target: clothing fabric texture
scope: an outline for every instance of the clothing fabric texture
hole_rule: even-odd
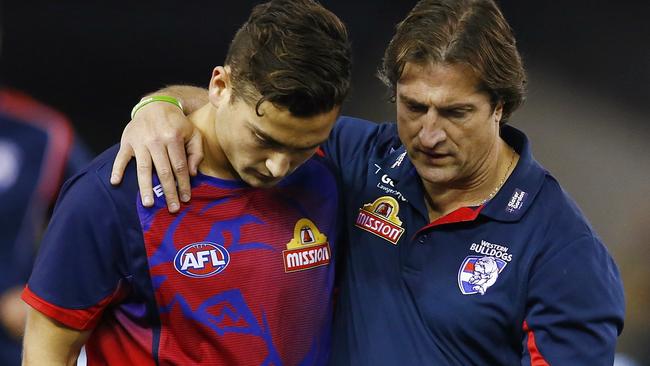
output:
[[[199,174],[191,179],[192,201],[175,214],[169,214],[158,180],[154,179],[155,205],[151,208],[142,207],[138,192],[134,163],[130,164],[120,187],[111,187],[109,180],[112,164],[117,151],[117,145],[98,157],[86,170],[66,183],[45,236],[44,243],[23,298],[34,308],[72,328],[80,330],[95,329],[83,349],[85,361],[121,365],[186,365],[325,364],[328,356],[332,317],[332,295],[338,226],[338,192],[334,173],[326,161],[316,155],[272,189],[254,189],[241,181],[224,180]]]
[[[534,160],[528,140],[522,132],[507,125],[501,128],[501,137],[521,156],[515,169],[496,195],[482,206],[461,208],[433,222],[429,220],[421,180],[398,138],[396,124],[375,124],[345,117],[337,125],[324,150],[337,167],[345,188],[343,206],[348,245],[343,249],[333,340],[331,365],[612,365],[616,339],[623,327],[624,294],[618,269],[605,247],[577,206],[548,171]]]

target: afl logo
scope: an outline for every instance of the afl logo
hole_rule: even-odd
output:
[[[210,242],[199,242],[190,244],[179,250],[174,259],[174,266],[177,271],[183,275],[194,278],[203,278],[212,276],[222,272],[226,268],[229,263],[230,257],[228,251],[221,245]]]

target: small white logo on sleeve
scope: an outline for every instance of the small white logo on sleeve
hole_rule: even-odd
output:
[[[161,184],[158,184],[160,185],[156,185],[153,189],[154,194],[155,192],[156,197],[160,198],[161,197],[164,195],[164,192]]]
[[[400,166],[401,165],[403,161],[405,156],[406,156],[406,151],[404,152],[398,156],[398,157],[391,167],[391,168],[395,168]]]

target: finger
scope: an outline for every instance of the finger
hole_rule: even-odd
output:
[[[171,166],[178,185],[178,191],[181,201],[186,202],[190,201],[191,191],[190,179],[188,171],[188,164],[185,152],[184,145],[181,143],[167,145],[167,150],[169,155]]]
[[[190,139],[186,145],[188,160],[188,164],[189,170],[191,175],[196,176],[198,172],[198,167],[203,158],[203,151],[202,138],[201,134],[198,129],[194,129],[194,131]]]
[[[162,186],[169,213],[174,213],[178,211],[180,207],[174,175],[172,171],[167,150],[163,145],[156,144],[149,147],[154,166],[155,166],[156,172]]]
[[[111,174],[110,182],[114,185],[118,185],[122,180],[123,175],[129,162],[134,155],[133,150],[130,145],[121,145],[115,158]]]
[[[140,194],[142,202],[145,207],[150,207],[154,204],[152,188],[152,163],[150,153],[146,150],[135,150],[136,165],[138,184],[140,190]]]

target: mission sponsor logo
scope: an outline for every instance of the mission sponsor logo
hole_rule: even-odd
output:
[[[226,268],[230,261],[230,256],[226,248],[218,244],[210,242],[198,242],[187,245],[176,253],[174,260],[174,266],[177,271],[185,276],[195,278],[206,278],[220,273]]]
[[[283,251],[284,268],[287,273],[306,270],[330,264],[331,252],[330,247],[326,236],[320,232],[314,223],[310,219],[302,218],[296,223],[292,240],[287,245],[287,250]]]
[[[393,244],[397,244],[403,233],[402,222],[397,215],[399,211],[399,204],[395,198],[388,196],[382,196],[372,203],[366,204],[360,209],[355,225],[360,228],[376,235],[388,241]]]

